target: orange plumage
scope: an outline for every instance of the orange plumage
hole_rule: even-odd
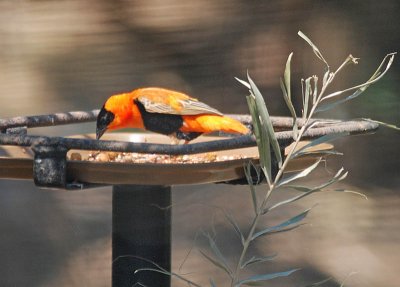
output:
[[[159,88],[143,88],[126,93],[111,96],[105,103],[98,116],[97,121],[97,138],[100,138],[105,131],[114,129],[125,128],[140,128],[186,140],[187,142],[202,134],[217,131],[232,133],[246,134],[250,131],[242,124],[238,121],[223,115],[221,112],[185,94],[170,90]]]

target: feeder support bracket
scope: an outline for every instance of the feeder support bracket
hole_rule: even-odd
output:
[[[68,148],[62,145],[56,144],[46,145],[40,144],[33,144],[31,148],[34,152],[33,169],[33,175],[34,183],[38,186],[42,187],[55,188],[65,188],[67,184],[66,176],[67,174],[67,164],[66,155],[68,151]]]

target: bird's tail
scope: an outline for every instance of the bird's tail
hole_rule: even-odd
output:
[[[184,116],[184,122],[186,126],[182,127],[182,131],[188,130],[189,131],[193,131],[205,133],[208,133],[216,131],[220,131],[228,133],[233,133],[246,134],[250,132],[248,128],[240,122],[232,118],[226,116],[214,115],[206,114],[208,115]]]
[[[221,116],[219,122],[218,120],[220,126],[218,130],[229,133],[236,133],[243,134],[247,134],[249,133],[249,129],[247,127],[237,120],[234,119],[226,116]]]

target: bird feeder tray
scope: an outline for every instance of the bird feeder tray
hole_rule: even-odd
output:
[[[179,185],[222,182],[244,178],[243,166],[251,160],[256,164],[258,163],[258,147],[249,147],[230,150],[202,153],[190,156],[172,156],[173,163],[166,163],[164,159],[157,162],[136,162],[123,159],[119,162],[108,160],[108,154],[104,152],[106,159],[97,160],[93,158],[89,159],[92,152],[85,150],[70,150],[67,155],[67,179],[68,183],[115,184],[166,185]],[[30,148],[15,146],[2,146],[0,150],[0,178],[32,179],[32,172],[34,155]],[[143,143],[170,144],[169,138],[161,135],[142,133],[111,133],[104,136],[104,140]],[[288,168],[289,171],[297,170],[310,164],[320,155],[319,151],[329,150],[334,147],[329,144],[323,144],[312,147],[313,155],[294,160]],[[222,137],[203,136],[193,142],[196,143],[220,140]],[[95,135],[82,135],[73,138],[94,139]],[[153,159],[158,155],[147,155]],[[79,155],[79,159],[70,159]],[[300,147],[308,142],[301,142]],[[146,159],[146,153],[141,160]],[[127,158],[129,154],[124,153]]]
[[[34,179],[36,185],[43,187],[70,188],[81,188],[92,185],[103,184],[119,184],[170,185],[224,182],[244,178],[243,165],[250,160],[258,162],[258,152],[254,137],[249,135],[232,137],[211,137],[203,136],[187,145],[172,145],[168,137],[155,134],[119,133],[109,133],[100,141],[95,140],[93,135],[82,135],[74,137],[55,137],[30,135],[27,131],[31,128],[62,125],[95,121],[99,110],[88,112],[74,112],[37,116],[26,116],[0,120],[0,178]],[[80,153],[83,159],[89,151],[114,152],[133,152],[145,154],[159,154],[171,156],[214,153],[220,160],[210,160],[191,162],[178,162],[174,163],[158,162],[100,162],[84,160],[69,160],[72,153]],[[304,141],[325,135],[338,133],[359,134],[371,132],[378,128],[377,124],[365,120],[351,121],[323,120],[314,120],[313,127],[308,129],[303,136]],[[285,149],[293,142],[292,119],[281,117],[270,117],[276,133],[276,137],[281,147],[282,155],[285,155]],[[310,164],[320,154],[316,153],[311,157],[299,158],[287,171],[298,170]],[[251,117],[247,115],[229,115],[246,124],[251,124]],[[314,147],[315,151],[333,148],[329,145]],[[304,120],[299,119],[296,124],[300,127],[304,124]]]

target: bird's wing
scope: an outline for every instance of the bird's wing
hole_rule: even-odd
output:
[[[213,114],[222,115],[222,113],[206,104],[199,101],[184,94],[172,91],[160,89],[150,89],[146,90],[144,89],[136,99],[141,103],[142,103],[147,112],[154,113],[172,114],[181,115]]]

